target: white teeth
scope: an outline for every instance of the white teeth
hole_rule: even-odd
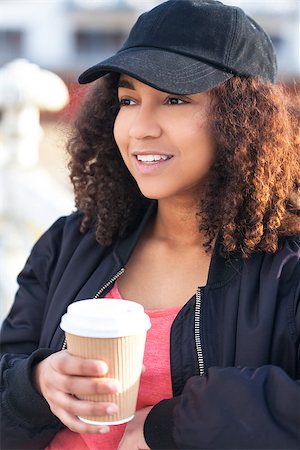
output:
[[[152,154],[154,155],[136,155],[136,156],[139,161],[146,162],[153,162],[162,160],[164,161],[170,158],[169,156],[165,155],[156,155]]]

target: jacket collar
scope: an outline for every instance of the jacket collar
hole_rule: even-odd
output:
[[[231,280],[235,276],[241,272],[243,262],[241,257],[236,253],[226,257],[221,256],[220,252],[221,250],[221,238],[220,233],[217,237],[211,260],[210,265],[208,276],[207,286],[213,288],[217,288],[222,286]]]
[[[225,258],[220,255],[221,244],[220,233],[217,237],[210,264],[208,276],[207,286],[213,288],[217,288],[227,283],[236,275],[241,272],[242,263],[242,259],[239,254],[236,253]],[[124,267],[133,251],[149,220],[155,213],[157,209],[157,201],[151,201],[150,205],[137,228],[134,232],[124,239],[117,241],[114,251],[114,255],[120,266]]]

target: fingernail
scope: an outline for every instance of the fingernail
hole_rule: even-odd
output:
[[[99,431],[100,434],[104,434],[109,432],[110,430],[108,426],[104,426],[100,428]]]
[[[98,365],[98,369],[101,374],[105,374],[107,372],[108,368],[106,363],[104,362],[99,362]]]
[[[107,414],[114,414],[118,412],[118,409],[117,405],[109,405],[106,409]]]

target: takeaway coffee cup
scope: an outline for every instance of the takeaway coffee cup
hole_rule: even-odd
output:
[[[104,360],[108,365],[109,370],[105,377],[119,379],[121,386],[121,391],[115,394],[82,395],[77,397],[81,399],[103,402],[112,402],[118,404],[119,412],[113,415],[78,417],[83,421],[90,424],[105,425],[115,425],[127,422],[134,418],[140,378],[147,330],[151,327],[149,316],[144,311],[143,306],[133,301],[116,299],[87,299],[69,305],[67,312],[62,318],[60,326],[65,332],[68,351],[73,355],[84,358]]]

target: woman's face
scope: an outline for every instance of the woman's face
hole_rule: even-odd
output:
[[[114,127],[114,136],[126,166],[136,181],[142,193],[146,197],[158,200],[174,196],[191,195],[199,195],[199,190],[213,162],[214,156],[214,149],[212,140],[208,130],[208,113],[210,106],[210,97],[206,92],[186,96],[169,94],[157,90],[126,75],[121,75],[119,82],[118,94],[120,105],[120,110],[117,116]]]

